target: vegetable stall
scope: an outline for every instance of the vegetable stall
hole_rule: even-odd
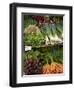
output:
[[[26,75],[44,74],[58,74],[63,73],[63,16],[46,15],[41,16],[37,15],[24,15],[24,20],[23,37],[23,47],[25,48],[23,54],[23,62],[24,60],[23,68],[24,66],[23,70],[23,73]],[[30,49],[28,48],[31,47]]]

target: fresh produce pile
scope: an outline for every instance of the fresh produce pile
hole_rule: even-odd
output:
[[[36,46],[37,45],[38,46],[46,44],[44,43],[45,41],[45,37],[47,36],[50,42],[50,36],[55,37],[57,35],[58,38],[62,40],[63,40],[63,17],[61,16],[47,16],[49,17],[45,16],[35,16],[29,15],[31,16],[26,15],[25,17],[24,15],[24,28],[26,28],[22,30],[24,30],[23,33],[24,31],[23,41],[26,46],[31,45],[32,46]]]
[[[23,29],[23,46],[30,46],[31,48],[31,50],[25,51],[24,49],[23,56],[24,63],[23,65],[24,69],[23,67],[23,73],[26,75],[44,74],[58,74],[63,73],[63,43],[62,45],[60,44],[61,45],[56,44],[58,45],[53,45],[48,43],[48,45],[44,42],[51,42],[50,38],[51,40],[50,36],[55,37],[56,34],[58,38],[63,41],[63,35],[62,37],[63,31],[63,17],[61,16],[39,16],[33,15],[35,16],[31,15],[25,15],[24,18],[24,28],[26,29]]]
[[[26,60],[24,66],[24,71],[26,75],[41,74],[42,74],[42,62],[41,64],[40,60],[36,60],[28,59],[30,60]]]
[[[63,65],[61,64],[55,63],[50,64],[52,65],[47,64],[43,66],[43,74],[54,74],[59,73],[63,73]]]
[[[26,46],[39,46],[43,44],[44,40],[44,38],[41,32],[40,32],[38,28],[35,27],[37,26],[31,25],[30,26],[27,30],[28,31],[29,33],[26,32],[25,36],[23,37],[24,43]],[[34,31],[33,32],[29,32],[30,31],[33,29]],[[36,29],[36,33],[35,30],[35,28]],[[28,30],[29,29],[31,30]],[[37,30],[38,30],[38,31],[37,32]]]
[[[26,75],[41,74],[52,74],[63,73],[63,58],[62,60],[63,55],[62,48],[60,48],[54,47],[54,51],[53,52],[52,48],[48,48],[50,47],[46,48],[40,48],[38,49],[34,48],[30,51],[24,53],[24,72]]]

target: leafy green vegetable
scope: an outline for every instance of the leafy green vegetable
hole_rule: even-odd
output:
[[[39,33],[40,34],[26,34],[24,38],[23,37],[24,43],[27,47],[28,45],[31,46],[37,46],[41,45],[44,40],[44,39],[43,35]]]
[[[25,28],[29,26],[31,24],[32,25],[37,24],[37,21],[34,19],[31,18],[33,17],[26,15],[24,17],[24,26]]]
[[[56,24],[56,35],[57,33],[58,37],[62,37],[61,36],[63,32],[63,26],[60,24]]]
[[[40,52],[36,50],[37,51],[30,50],[32,51],[28,51],[24,53],[25,57],[24,55],[25,59],[24,57],[25,60],[31,59],[36,60],[38,57],[40,53]]]

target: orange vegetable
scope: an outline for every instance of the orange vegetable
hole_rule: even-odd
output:
[[[54,74],[63,73],[63,65],[62,64],[54,63],[54,62],[50,64],[52,65],[47,64],[43,66],[43,71],[42,69],[43,73],[44,74]]]
[[[42,69],[43,73],[44,74],[49,74],[51,70],[50,67],[52,67],[48,64],[47,64],[43,66],[43,71]]]

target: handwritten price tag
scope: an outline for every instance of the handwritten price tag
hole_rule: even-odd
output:
[[[25,46],[25,51],[31,50],[33,48],[30,46]]]

